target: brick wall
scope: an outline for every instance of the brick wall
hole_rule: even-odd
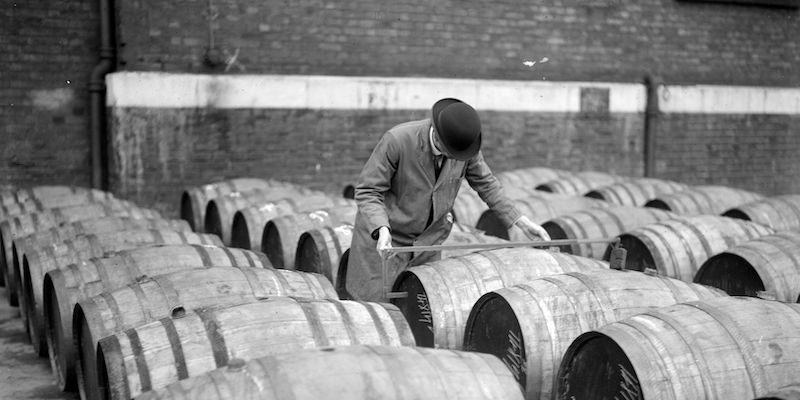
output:
[[[181,191],[185,186],[198,185],[222,179],[243,176],[283,179],[340,195],[346,185],[354,182],[364,163],[383,132],[392,126],[408,120],[427,118],[428,112],[416,110],[394,111],[316,110],[263,110],[160,109],[126,108],[115,110],[111,122],[114,133],[113,146],[112,189],[123,197],[151,205],[168,214],[177,215]],[[483,151],[491,168],[500,171],[523,165],[547,165],[555,168],[608,170],[627,175],[641,175],[642,159],[640,134],[642,127],[641,115],[579,116],[558,113],[534,114],[501,112],[481,113],[486,134]]]
[[[620,0],[527,2],[446,1],[434,4],[409,1],[356,0],[351,2],[223,0],[117,1],[118,70],[206,73],[468,78],[491,80],[640,82],[647,72],[660,76],[666,84],[705,84],[800,87],[800,47],[800,13],[795,9],[659,0],[624,2]],[[379,134],[394,123],[425,114],[420,110],[218,109],[151,109],[135,107],[112,111],[113,190],[167,210],[175,203],[175,186],[243,175],[284,176],[315,187],[338,192],[338,184],[353,179]],[[0,155],[0,184],[90,183],[87,79],[97,57],[97,0],[14,2],[0,12],[0,59],[5,67],[0,88],[0,116],[4,125]],[[656,175],[696,183],[721,183],[771,194],[797,192],[797,115],[707,115],[672,113],[659,119]],[[497,171],[534,164],[577,170],[592,169],[641,175],[642,113],[545,112],[525,113],[482,109],[482,115],[498,141],[487,141],[487,157]],[[278,154],[278,158],[264,158],[261,149]]]
[[[656,148],[657,153],[656,172],[660,177],[677,180],[691,184],[718,184],[744,188],[770,195],[779,194],[800,193],[800,115],[713,115],[691,114],[667,114],[660,117],[658,122]]]
[[[225,64],[210,68],[202,63],[213,36],[215,53],[219,62],[239,52],[228,73],[252,73],[454,77],[488,79],[639,82],[647,72],[662,76],[667,83],[699,83],[786,86],[800,85],[800,70],[794,67],[800,62],[800,17],[798,10],[729,4],[652,0],[633,1],[609,0],[493,1],[446,1],[433,3],[407,0],[297,1],[215,0],[181,0],[171,1],[142,0],[118,2],[122,21],[120,28],[121,58],[126,70],[210,72],[224,70]],[[548,61],[529,67],[522,64],[526,61],[539,61],[546,57]]]
[[[0,137],[0,183],[27,185],[50,183],[68,184],[90,186],[88,119],[88,78],[94,62],[97,43],[95,38],[98,22],[95,1],[50,1],[34,0],[7,2],[0,9],[0,66],[0,119],[2,126]]]

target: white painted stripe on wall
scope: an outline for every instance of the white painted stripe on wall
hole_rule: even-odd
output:
[[[472,105],[479,110],[534,112],[580,112],[580,88],[607,88],[609,92],[609,111],[613,113],[625,112],[630,113],[643,112],[645,105],[645,90],[644,85],[589,82],[561,82],[410,78],[270,75],[220,75],[176,74],[145,72],[120,72],[107,75],[107,106],[112,107],[182,108],[266,108],[317,109],[428,109],[437,100],[444,97],[456,97]]]
[[[632,113],[643,112],[645,108],[645,87],[640,84],[487,80],[429,78],[381,77],[306,76],[298,75],[222,75],[176,74],[148,72],[120,72],[107,75],[107,104],[111,107],[188,108],[278,108],[301,109],[400,109],[404,110],[427,109],[437,100],[444,97],[455,97],[463,100],[480,110],[523,112],[580,112],[580,88],[607,88],[609,92],[609,112],[614,113]],[[661,86],[658,91],[660,111],[667,113],[743,114],[800,114],[800,88],[788,88],[698,85],[694,86]]]
[[[736,114],[800,114],[800,88],[753,87],[745,86],[721,86],[697,85],[695,86],[663,86],[658,89],[660,111],[667,113]]]

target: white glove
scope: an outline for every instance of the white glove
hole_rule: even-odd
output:
[[[532,222],[528,217],[523,215],[515,222],[515,226],[517,226],[525,235],[528,239],[534,241],[543,240],[547,241],[552,240],[548,234],[545,229],[541,226]]]

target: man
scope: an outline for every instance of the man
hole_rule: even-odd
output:
[[[358,207],[346,276],[346,290],[354,299],[368,301],[384,301],[381,254],[393,246],[424,246],[441,244],[449,235],[453,222],[451,211],[463,177],[507,225],[519,227],[528,238],[550,240],[545,230],[520,213],[503,193],[502,186],[493,175],[480,152],[482,137],[480,119],[472,107],[457,99],[445,98],[432,105],[432,118],[409,122],[393,127],[381,138],[361,172],[355,192]],[[391,256],[387,261],[389,284],[401,272],[409,267],[440,259],[440,252],[404,253]]]

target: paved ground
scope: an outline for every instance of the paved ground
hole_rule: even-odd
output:
[[[0,288],[0,400],[31,399],[79,399],[76,393],[63,393],[57,388],[53,377],[48,359],[38,358],[34,354],[32,345],[27,342],[24,329],[17,308],[9,306],[5,294],[5,288]]]

